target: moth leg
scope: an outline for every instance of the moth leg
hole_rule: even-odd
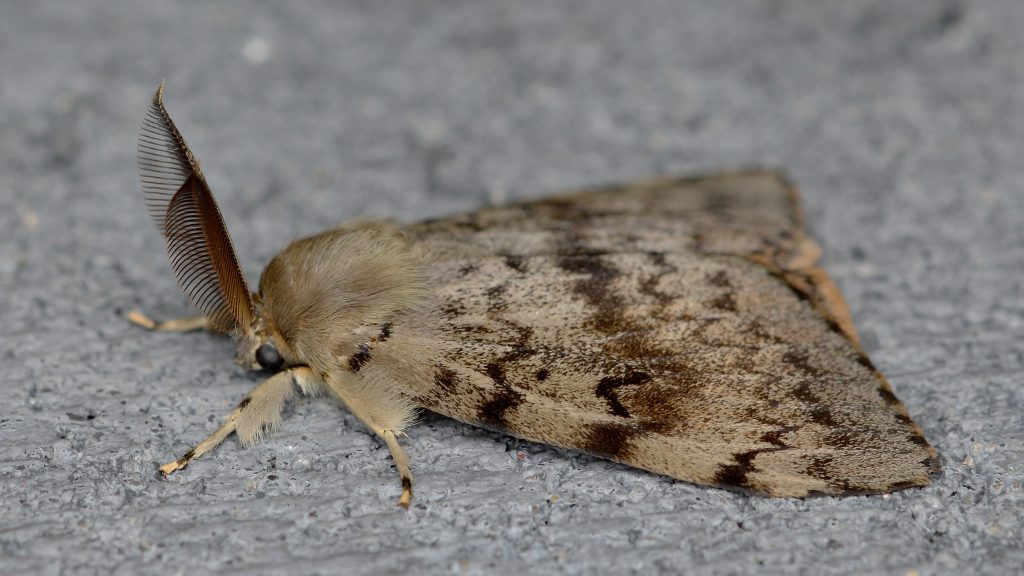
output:
[[[389,449],[401,480],[402,492],[398,504],[407,509],[412,499],[412,477],[409,457],[399,444],[397,438],[411,423],[414,418],[415,406],[399,395],[386,392],[378,387],[362,385],[354,381],[346,381],[328,376],[325,382],[329,388],[353,414],[373,432],[383,438]]]
[[[206,316],[185,317],[158,322],[138,311],[132,310],[127,315],[128,321],[149,330],[156,331],[185,332],[205,329],[209,329],[209,323]]]
[[[248,393],[228,416],[223,425],[179,458],[162,466],[159,471],[166,477],[176,471],[184,468],[191,462],[213,449],[222,442],[233,432],[237,433],[243,446],[249,446],[261,437],[265,430],[278,428],[281,420],[281,413],[286,402],[293,400],[296,396],[295,388],[298,387],[304,394],[311,395],[318,393],[322,387],[322,382],[308,367],[299,367],[278,373],[265,380]]]
[[[399,500],[399,506],[408,509],[412,496],[412,478],[409,458],[405,451],[399,444],[393,430],[373,430],[383,438],[390,451],[397,470],[401,479],[402,489],[402,493]]]

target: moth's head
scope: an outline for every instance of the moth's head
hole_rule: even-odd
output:
[[[264,317],[259,295],[253,294],[254,311],[253,320],[249,326],[237,329],[234,333],[236,344],[236,363],[243,367],[253,370],[270,370],[277,371],[298,363],[293,352],[279,332],[270,325]]]

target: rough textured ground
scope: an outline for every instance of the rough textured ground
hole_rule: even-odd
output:
[[[876,574],[1009,573],[1024,565],[1024,291],[1024,3],[1014,0],[983,2],[932,1],[550,2],[150,3],[113,1],[12,3],[0,7],[0,348],[4,406],[0,415],[0,572],[57,574],[338,573],[650,572]],[[387,450],[338,406],[325,400],[300,403],[281,430],[256,448],[242,450],[234,440],[167,482],[156,478],[156,466],[208,432],[256,380],[233,364],[231,342],[209,335],[147,334],[123,322],[122,313],[135,306],[165,316],[188,313],[141,200],[134,167],[135,136],[150,93],[162,77],[168,80],[168,105],[203,162],[251,279],[287,240],[363,214],[412,219],[590,184],[749,165],[784,167],[803,189],[813,232],[826,249],[825,265],[844,289],[869,351],[941,454],[945,473],[933,487],[877,497],[769,500],[693,486],[428,416],[405,443],[415,462],[418,494],[408,513],[393,506],[398,490]]]

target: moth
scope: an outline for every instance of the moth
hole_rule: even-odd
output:
[[[129,319],[149,329],[182,331],[202,328],[233,335],[240,365],[274,372],[244,397],[212,434],[160,469],[165,476],[183,468],[234,434],[247,446],[280,425],[283,406],[301,395],[332,394],[388,446],[401,481],[400,506],[407,507],[413,495],[410,460],[399,442],[421,409],[533,441],[573,449],[692,483],[782,497],[875,493],[926,485],[939,470],[938,455],[863,350],[840,291],[816,263],[820,250],[806,234],[796,191],[781,175],[768,171],[725,173],[612,186],[401,226],[380,219],[351,222],[290,244],[267,264],[255,293],[248,289],[219,209],[197,161],[165,109],[162,83],[153,96],[138,139],[138,165],[149,214],[166,240],[171,264],[181,290],[203,316],[158,323],[135,311]]]

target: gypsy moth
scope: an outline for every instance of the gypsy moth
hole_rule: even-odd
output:
[[[730,173],[616,186],[479,211],[401,227],[382,221],[353,222],[290,244],[266,266],[255,294],[248,291],[219,211],[195,159],[162,105],[163,84],[154,94],[139,140],[139,166],[144,194],[153,219],[164,236],[179,286],[204,317],[157,323],[136,313],[131,319],[151,329],[185,330],[203,327],[235,335],[240,363],[279,371],[243,398],[221,427],[180,458],[160,468],[165,475],[182,468],[235,432],[246,445],[279,424],[283,405],[301,394],[331,393],[387,444],[402,480],[402,506],[412,499],[410,463],[398,441],[420,408],[539,442],[576,449],[690,482],[778,496],[883,492],[927,484],[938,469],[937,455],[861,347],[837,286],[815,264],[819,250],[805,234],[796,191],[773,172]]]

